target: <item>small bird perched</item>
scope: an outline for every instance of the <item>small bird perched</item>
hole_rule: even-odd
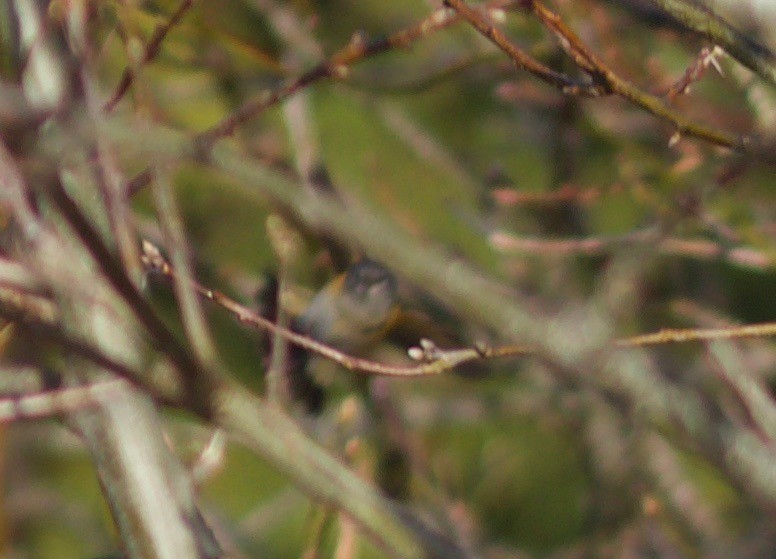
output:
[[[304,313],[292,322],[292,329],[339,350],[352,354],[361,354],[371,349],[382,340],[391,329],[399,315],[399,310],[396,280],[392,273],[383,266],[371,260],[363,258],[350,266],[345,272],[337,276],[322,288],[314,297]],[[289,353],[288,370],[289,389],[293,398],[303,401],[309,413],[319,413],[325,400],[323,390],[306,371],[310,353],[299,346],[292,346]]]

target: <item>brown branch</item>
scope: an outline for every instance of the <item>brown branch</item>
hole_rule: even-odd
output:
[[[701,260],[723,260],[739,266],[763,270],[774,267],[776,263],[773,258],[766,253],[749,247],[727,247],[719,243],[706,239],[656,238],[654,232],[642,231],[618,237],[612,236],[599,236],[575,239],[546,239],[531,237],[521,237],[508,232],[498,230],[488,233],[488,242],[496,249],[504,252],[537,255],[570,256],[582,255],[593,256],[609,253],[621,247],[637,244],[642,245],[652,244],[656,250],[662,253]]]
[[[87,407],[102,405],[106,399],[127,390],[132,385],[124,379],[114,379],[80,386],[12,397],[0,398],[0,423],[23,420],[38,419],[57,416],[81,410]]]
[[[470,361],[503,357],[515,357],[538,354],[538,348],[531,345],[506,345],[494,347],[478,344],[471,348],[451,349],[439,349],[431,340],[420,340],[420,347],[411,347],[408,352],[409,356],[422,364],[408,366],[390,365],[352,356],[287,328],[278,325],[254,312],[218,291],[207,288],[190,279],[192,288],[203,297],[212,301],[233,314],[240,322],[272,332],[305,349],[316,353],[339,364],[350,371],[378,376],[411,377],[438,375]],[[763,323],[729,328],[705,329],[665,329],[653,333],[615,340],[612,345],[619,348],[641,347],[674,343],[776,336],[776,323]],[[153,244],[144,240],[142,260],[150,271],[156,272],[170,279],[180,278]]]
[[[595,97],[606,95],[610,93],[606,88],[596,84],[584,83],[574,79],[564,74],[551,69],[529,55],[506,38],[502,32],[485,18],[482,14],[468,6],[463,0],[445,0],[446,4],[453,8],[461,17],[508,55],[519,69],[523,69],[554,87],[567,94]]]
[[[65,333],[65,329],[55,316],[47,315],[38,316],[30,313],[26,301],[3,298],[0,302],[0,317],[13,322],[27,339],[36,344],[52,344],[62,349],[68,354],[81,358],[113,373],[133,384],[144,387],[158,402],[174,406],[180,406],[183,392],[182,386],[174,386],[170,383],[158,382],[150,382],[146,375],[118,359],[108,355],[88,342],[73,335]]]
[[[580,68],[590,75],[595,85],[589,85],[580,90],[565,85],[562,78],[554,80],[552,74],[543,73],[541,68],[532,68],[525,66],[525,55],[476,10],[472,9],[462,0],[445,0],[452,7],[477,30],[504,51],[515,63],[518,67],[525,68],[530,72],[568,95],[599,95],[616,94],[656,116],[672,123],[678,133],[700,138],[714,144],[729,148],[740,149],[751,146],[751,139],[742,137],[738,137],[722,131],[698,125],[667,107],[661,99],[642,90],[619,76],[582,42],[576,34],[553,12],[537,1],[524,2],[540,20],[559,40],[561,46]]]
[[[438,30],[443,29],[456,22],[458,18],[446,9],[440,8],[413,26],[383,38],[379,38],[368,42],[359,34],[354,35],[348,44],[329,58],[277,89],[264,92],[257,97],[247,102],[228,117],[199,136],[197,142],[201,148],[206,150],[219,138],[232,135],[236,128],[267,109],[313,83],[333,76],[344,77],[347,73],[349,67],[362,60],[394,49],[405,48],[418,39]],[[502,5],[509,4],[509,0],[501,0],[493,4]]]
[[[538,1],[534,0],[530,2],[533,11],[551,32],[557,36],[561,45],[573,60],[593,76],[594,80],[603,81],[611,92],[620,96],[656,116],[672,123],[678,133],[700,138],[717,145],[735,149],[740,149],[751,143],[751,139],[737,136],[718,130],[698,125],[680,114],[672,110],[658,97],[644,91],[617,75],[606,63],[584,44],[578,36],[553,12]]]
[[[350,67],[363,60],[393,50],[402,49],[433,32],[447,28],[463,18],[510,56],[514,63],[568,95],[595,97],[616,93],[658,117],[672,122],[679,133],[695,136],[715,144],[738,149],[753,149],[750,139],[737,137],[716,130],[699,126],[670,110],[659,98],[642,91],[618,76],[599,60],[557,16],[536,2],[530,2],[531,6],[543,22],[561,38],[561,43],[574,60],[593,77],[593,83],[578,80],[545,66],[512,43],[477,11],[472,9],[462,0],[450,0],[445,3],[454,9],[440,8],[411,27],[368,42],[357,33],[347,45],[329,58],[277,88],[265,91],[249,100],[220,122],[195,137],[194,144],[201,157],[206,160],[213,145],[218,139],[232,135],[238,127],[301,90],[319,81],[332,77],[345,77]],[[135,176],[127,185],[127,196],[132,196],[150,182],[152,175],[147,169]],[[495,0],[485,5],[490,9],[514,5],[516,0]],[[776,159],[776,155],[770,154],[768,159]]]
[[[614,343],[618,347],[638,347],[698,341],[726,340],[748,338],[758,338],[776,336],[776,323],[771,322],[726,328],[708,329],[663,329],[657,332],[618,340]]]
[[[743,64],[755,72],[763,79],[772,85],[776,85],[776,54],[767,47],[758,43],[749,36],[736,29],[706,6],[696,0],[652,0],[655,4],[659,5],[684,26],[704,36],[709,40],[717,44]]]
[[[166,23],[157,26],[150,40],[147,44],[141,57],[136,66],[139,67],[152,61],[158,54],[164,40],[172,28],[177,25],[185,14],[192,6],[194,0],[183,0],[177,9]],[[131,67],[127,65],[113,94],[105,104],[103,110],[107,113],[112,112],[118,103],[128,90],[135,78],[135,70]]]
[[[455,13],[445,8],[439,8],[415,25],[382,38],[378,38],[368,42],[359,34],[354,35],[350,42],[331,57],[275,89],[265,91],[249,100],[223,120],[195,137],[194,142],[197,152],[205,159],[213,145],[218,139],[232,135],[238,127],[301,90],[321,80],[332,77],[344,77],[351,66],[364,59],[396,49],[407,48],[415,41],[433,32],[450,26],[459,19]],[[132,196],[148,184],[152,178],[150,170],[144,170],[127,183],[127,196]],[[494,0],[490,5],[494,7],[502,7],[512,4],[515,0]]]
[[[187,380],[182,384],[187,388],[191,406],[207,418],[212,404],[209,399],[214,381],[212,371],[195,359],[158,316],[138,288],[127,276],[119,261],[105,244],[100,234],[82,213],[80,209],[69,196],[61,184],[55,182],[49,190],[51,198],[96,262],[108,280],[121,296],[138,321],[144,326],[156,346],[162,350],[174,364],[179,374]]]
[[[701,79],[710,65],[713,66],[722,76],[722,70],[717,59],[724,51],[718,46],[711,48],[704,46],[694,61],[687,69],[682,77],[673,84],[665,94],[668,101],[672,101],[680,95],[688,93],[691,85]]]
[[[255,313],[217,290],[209,289],[190,279],[193,289],[203,297],[214,302],[234,315],[239,322],[279,334],[292,343],[334,361],[349,370],[378,376],[411,377],[436,375],[451,369],[460,364],[479,359],[486,358],[526,355],[535,351],[531,346],[505,346],[497,348],[480,347],[451,350],[442,350],[436,347],[430,342],[423,342],[417,352],[410,352],[410,356],[425,363],[413,366],[396,366],[379,363],[347,354],[287,328],[279,326],[273,322]],[[152,243],[144,240],[142,260],[149,270],[160,274],[170,279],[177,278],[177,274]]]
[[[565,183],[560,188],[547,192],[539,192],[529,191],[508,187],[495,187],[490,192],[490,196],[499,207],[508,208],[532,205],[543,206],[551,206],[567,202],[572,202],[578,205],[591,205],[594,201],[598,200],[605,194],[616,191],[616,187],[608,190],[596,187],[582,188],[573,184]]]

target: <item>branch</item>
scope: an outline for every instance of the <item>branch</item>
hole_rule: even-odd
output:
[[[103,107],[104,112],[109,113],[113,111],[118,103],[128,90],[132,83],[135,77],[135,69],[150,62],[158,55],[162,44],[167,35],[174,26],[178,24],[184,15],[192,6],[194,0],[183,0],[177,9],[166,23],[157,26],[140,59],[135,65],[135,68],[128,66],[125,69],[113,94]]]
[[[776,336],[776,322],[739,326],[728,328],[702,329],[663,329],[657,332],[623,339],[616,342],[617,347],[640,347],[658,345],[670,343],[682,343],[694,341],[705,341],[768,337]]]
[[[776,85],[776,55],[764,45],[758,43],[732,26],[728,22],[698,1],[688,0],[652,0],[688,28],[699,33],[712,42],[719,45],[740,62],[755,72],[763,79],[772,85]]]
[[[614,93],[658,117],[671,122],[679,133],[700,138],[714,144],[730,148],[741,149],[752,141],[748,138],[735,136],[722,131],[698,125],[671,109],[658,97],[641,90],[631,83],[617,75],[606,63],[584,44],[578,36],[555,14],[538,1],[530,2],[533,11],[547,28],[557,36],[561,45],[578,65],[593,76],[594,80],[603,82]],[[775,158],[776,154],[771,154],[770,159]]]
[[[761,270],[765,270],[775,267],[776,263],[770,255],[749,247],[727,247],[722,244],[706,239],[656,238],[653,231],[641,231],[621,236],[598,236],[575,239],[548,239],[518,236],[508,232],[496,230],[488,234],[488,242],[497,250],[513,254],[522,254],[558,256],[575,256],[579,255],[592,256],[611,253],[619,248],[636,245],[650,246],[662,254],[681,256],[701,260],[723,260],[739,266]]]
[[[444,8],[439,8],[426,18],[413,26],[384,38],[380,38],[367,42],[361,34],[356,34],[347,45],[329,58],[277,89],[264,92],[255,98],[250,100],[228,117],[199,136],[197,142],[202,150],[207,151],[217,139],[232,135],[238,127],[267,109],[313,83],[329,77],[343,77],[347,74],[349,67],[364,59],[395,49],[406,48],[413,42],[433,32],[447,27],[457,21],[455,14]],[[500,0],[493,5],[506,5],[512,0]]]
[[[352,356],[287,328],[278,325],[243,306],[219,291],[207,288],[191,279],[190,286],[204,298],[212,301],[234,315],[239,322],[272,332],[305,349],[318,354],[337,363],[348,370],[377,376],[410,377],[438,375],[466,362],[485,358],[517,356],[533,353],[533,349],[526,346],[506,346],[498,348],[488,348],[484,347],[449,350],[441,350],[428,343],[418,352],[410,352],[412,357],[425,363],[415,366],[398,366],[380,363]],[[162,256],[158,249],[148,241],[144,241],[142,260],[149,270],[160,274],[172,280],[182,280]]]
[[[523,69],[566,94],[587,96],[594,97],[608,95],[611,91],[599,85],[581,82],[561,73],[557,72],[542,64],[508,40],[504,34],[481,14],[471,8],[463,0],[445,0],[445,3],[451,7],[457,12],[478,31],[508,55],[519,69]]]
[[[484,344],[476,344],[474,348],[444,349],[438,348],[431,340],[421,339],[419,347],[410,347],[408,353],[411,358],[424,364],[413,366],[396,366],[372,361],[350,355],[279,325],[259,315],[220,292],[203,286],[192,279],[189,283],[191,288],[205,298],[212,301],[233,314],[239,322],[272,332],[297,345],[333,361],[351,371],[377,376],[400,377],[412,377],[437,375],[449,371],[462,364],[476,360],[533,355],[542,351],[538,345],[506,345],[491,347]],[[633,348],[678,343],[776,336],[776,323],[762,323],[726,328],[704,329],[663,329],[658,332],[613,340],[612,345],[617,348]],[[142,258],[149,271],[158,273],[176,282],[186,281],[175,272],[156,247],[144,240]]]
[[[525,54],[483,17],[478,11],[471,8],[462,0],[445,0],[452,7],[479,32],[494,43],[510,57],[518,67],[525,68],[533,74],[561,90],[564,94],[596,96],[616,94],[656,116],[672,123],[678,133],[700,138],[717,145],[745,151],[753,147],[749,138],[738,137],[718,130],[698,125],[671,109],[659,98],[641,90],[634,85],[620,77],[586,46],[572,30],[554,13],[537,1],[526,2],[530,8],[546,27],[557,36],[562,47],[580,68],[590,75],[595,85],[579,89],[570,84],[566,85],[563,80],[545,72],[540,68],[526,65]],[[776,159],[776,154],[770,154],[769,159]]]
[[[359,34],[355,34],[349,43],[329,58],[277,88],[265,91],[249,100],[227,117],[196,137],[194,147],[201,157],[207,158],[213,145],[218,139],[232,135],[238,127],[299,91],[319,81],[332,77],[344,77],[351,66],[363,60],[389,51],[408,47],[414,42],[433,32],[446,28],[458,21],[456,14],[446,8],[439,8],[415,25],[382,38],[378,38],[368,42]],[[127,183],[127,196],[132,196],[148,184],[152,177],[150,170],[144,170]],[[489,6],[500,7],[512,4],[516,0],[494,0]]]
[[[506,339],[539,347],[570,376],[630,406],[637,415],[658,426],[675,425],[687,436],[685,442],[719,467],[743,494],[766,506],[776,504],[776,484],[772,480],[773,449],[764,445],[754,433],[725,419],[710,415],[707,405],[694,393],[673,385],[641,351],[603,353],[608,356],[591,375],[584,356],[592,357],[607,345],[608,322],[581,337],[570,335],[571,327],[576,333],[584,316],[576,315],[570,324],[558,323],[558,318],[549,320],[531,308],[508,286],[491,279],[469,264],[430,244],[421,242],[374,212],[343,207],[326,196],[299,188],[297,183],[254,161],[223,141],[213,146],[204,162],[233,178],[224,184],[249,201],[265,208],[268,198],[304,226],[323,231],[344,242],[357,240],[366,253],[400,273],[408,281],[422,286],[455,312],[497,332]],[[194,153],[193,145],[184,135],[158,124],[144,133],[137,130],[110,130],[117,142],[157,158],[188,158]],[[601,324],[600,314],[595,314],[595,324]],[[594,307],[584,307],[593,313]]]
[[[0,423],[22,420],[38,419],[71,413],[93,406],[98,406],[104,403],[109,406],[109,399],[118,395],[127,390],[130,386],[128,382],[122,379],[101,381],[81,386],[21,395],[16,397],[0,398]]]
[[[670,87],[665,96],[668,101],[674,101],[677,96],[688,93],[692,84],[696,82],[702,78],[709,66],[713,66],[720,75],[724,75],[717,58],[725,52],[718,46],[711,48],[704,46],[701,50],[695,61],[689,66],[682,77]]]
[[[152,189],[152,193],[163,236],[177,268],[182,271],[180,280],[175,282],[175,293],[181,313],[183,325],[191,348],[197,358],[197,363],[212,364],[216,362],[216,350],[204,317],[200,301],[187,282],[183,278],[192,277],[192,267],[185,235],[183,220],[176,203],[170,177],[168,173],[158,169]]]
[[[218,382],[212,375],[212,370],[205,367],[195,359],[160,318],[140,291],[127,276],[121,264],[105,244],[99,233],[87,219],[62,186],[57,181],[49,190],[52,199],[100,268],[106,278],[122,297],[133,314],[151,336],[157,348],[161,348],[174,364],[179,374],[186,376],[188,381],[181,383],[186,387],[189,398],[195,409],[207,416],[207,410],[211,404],[209,397],[213,383]]]
[[[506,286],[484,276],[479,271],[439,249],[421,243],[374,213],[343,208],[322,196],[304,192],[280,175],[252,162],[227,145],[219,144],[213,150],[210,163],[236,179],[231,185],[243,195],[261,204],[270,196],[309,227],[319,228],[342,240],[357,239],[371,257],[378,259],[417,285],[421,285],[457,312],[493,329],[506,338],[537,346],[552,356],[553,363],[572,358],[575,365],[564,366],[570,373],[606,393],[613,393],[658,424],[673,423],[679,426],[706,457],[725,471],[740,490],[762,503],[776,503],[776,485],[768,476],[772,469],[773,450],[765,446],[750,432],[710,416],[706,407],[691,394],[676,394],[677,388],[669,383],[640,352],[614,352],[594,376],[580,364],[581,354],[605,347],[605,338],[591,334],[582,338],[562,337],[558,323],[544,318],[520,303],[521,299]],[[573,327],[578,330],[580,319],[577,315]]]

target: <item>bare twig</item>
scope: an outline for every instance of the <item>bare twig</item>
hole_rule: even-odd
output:
[[[404,48],[431,33],[448,27],[459,20],[459,14],[510,56],[514,63],[567,94],[594,97],[616,93],[658,117],[671,122],[679,133],[698,137],[718,145],[739,149],[752,149],[750,139],[737,137],[724,132],[700,126],[669,109],[659,98],[642,91],[618,76],[593,54],[555,14],[536,2],[529,2],[536,14],[561,39],[561,43],[579,65],[593,77],[593,83],[578,80],[548,68],[513,44],[477,10],[473,10],[462,0],[450,0],[448,4],[455,9],[439,8],[415,25],[383,38],[367,41],[357,33],[347,45],[329,58],[277,88],[262,92],[244,104],[223,120],[195,138],[196,151],[206,159],[214,143],[220,138],[232,135],[238,127],[299,91],[323,79],[346,76],[350,67],[363,60],[389,51]],[[127,183],[127,192],[130,197],[148,184],[153,175],[146,169]],[[500,8],[514,4],[516,0],[495,0],[486,5],[487,8]]]
[[[594,84],[578,89],[571,83],[566,84],[564,76],[546,72],[544,67],[526,66],[526,55],[512,43],[477,10],[472,9],[462,0],[445,0],[454,9],[476,29],[504,51],[520,68],[524,68],[567,94],[595,96],[616,94],[662,119],[671,122],[679,134],[697,137],[714,144],[730,148],[741,149],[752,143],[750,139],[735,136],[725,132],[699,125],[667,107],[661,99],[642,90],[619,76],[584,44],[574,32],[553,12],[537,1],[526,2],[533,12],[551,32],[557,36],[562,47],[580,68],[590,75]]]
[[[168,21],[157,26],[140,59],[135,66],[139,67],[152,61],[158,54],[162,44],[168,34],[173,27],[178,24],[185,14],[192,6],[194,0],[183,0]],[[133,67],[127,66],[124,71],[114,92],[110,99],[106,102],[103,108],[104,112],[111,112],[128,90],[134,80],[135,74]]]
[[[726,21],[700,2],[693,0],[653,0],[685,26],[699,33],[720,46],[740,62],[754,71],[763,79],[772,85],[776,85],[776,55],[769,49],[733,27]]]
[[[558,256],[569,255],[580,255],[593,256],[610,253],[618,248],[631,245],[653,245],[656,250],[664,254],[680,256],[702,260],[723,260],[739,266],[756,269],[768,269],[774,267],[776,263],[768,254],[749,247],[727,247],[711,240],[702,239],[656,238],[654,231],[640,231],[621,236],[598,236],[575,239],[549,239],[519,236],[508,232],[496,230],[488,234],[488,241],[495,248],[504,252],[525,254]]]
[[[290,316],[282,301],[282,295],[287,288],[291,271],[298,254],[300,240],[296,236],[296,232],[283,221],[282,217],[274,214],[267,217],[266,228],[270,242],[279,262],[279,268],[277,276],[277,289],[274,315],[277,325],[286,329],[290,323]],[[271,357],[266,375],[267,381],[267,394],[269,401],[276,403],[287,401],[288,394],[286,372],[287,372],[288,350],[287,340],[276,331],[271,342]]]
[[[766,384],[762,379],[758,379],[745,364],[734,345],[717,343],[710,345],[708,352],[710,368],[734,396],[738,402],[746,425],[759,436],[761,440],[767,444],[773,444],[776,440],[776,408],[773,403],[773,398]]]
[[[701,138],[711,143],[730,148],[740,149],[750,142],[750,138],[738,137],[722,131],[698,125],[667,107],[661,99],[640,89],[615,73],[607,64],[582,42],[580,38],[554,13],[538,1],[531,1],[532,10],[539,18],[558,38],[561,45],[578,65],[591,74],[596,81],[603,81],[611,91],[656,116],[672,123],[676,129],[677,133]]]
[[[689,92],[691,85],[702,78],[709,66],[713,66],[721,76],[723,73],[717,58],[725,52],[718,46],[711,48],[704,46],[694,61],[687,69],[682,77],[669,88],[665,95],[668,100],[672,101],[678,96]]]
[[[383,38],[367,42],[361,34],[356,34],[346,46],[329,58],[277,89],[263,93],[254,99],[249,101],[228,117],[198,137],[198,144],[206,151],[216,139],[233,134],[236,128],[262,112],[300,90],[322,79],[332,77],[345,77],[349,67],[363,59],[395,49],[405,48],[418,39],[452,24],[457,20],[455,14],[444,8],[440,8],[416,25]]]
[[[645,334],[616,341],[617,347],[640,347],[673,343],[681,343],[699,341],[726,340],[748,338],[758,338],[776,336],[776,322],[738,326],[729,328],[703,329],[664,329],[654,333]]]
[[[220,138],[232,135],[238,127],[301,90],[321,80],[332,77],[344,77],[351,66],[362,60],[396,49],[406,48],[417,40],[433,32],[450,26],[458,20],[457,14],[446,8],[439,8],[417,24],[388,36],[366,41],[361,34],[354,35],[350,42],[331,57],[275,89],[262,92],[245,103],[230,115],[195,138],[196,151],[206,157],[216,141]],[[128,196],[132,196],[148,184],[153,176],[148,169],[133,177],[127,185]],[[495,8],[511,4],[515,0],[494,0],[491,5]]]
[[[607,95],[611,92],[607,88],[597,84],[583,82],[551,69],[529,55],[513,43],[480,12],[470,7],[462,0],[446,0],[446,4],[452,7],[465,20],[508,55],[517,67],[526,71],[567,94],[595,97]]]
[[[128,389],[130,385],[126,380],[120,379],[102,381],[82,386],[49,391],[8,398],[0,398],[0,423],[22,420],[40,419],[74,412],[90,406],[97,406],[102,404],[111,397],[116,395]]]
[[[510,287],[489,277],[477,268],[428,242],[421,242],[375,212],[346,210],[324,196],[304,191],[285,176],[249,159],[228,143],[220,142],[210,152],[205,162],[235,178],[227,185],[257,204],[266,204],[267,196],[306,226],[325,229],[335,238],[344,241],[356,238],[368,254],[401,273],[407,280],[423,286],[442,302],[473,321],[493,329],[507,339],[530,342],[553,353],[549,363],[556,363],[564,356],[575,357],[580,351],[606,349],[606,328],[601,328],[601,336],[592,332],[579,342],[580,349],[570,356],[561,337],[566,330],[529,305]],[[577,360],[563,368],[573,380],[588,383],[594,390],[611,395],[640,418],[661,427],[676,425],[687,446],[701,451],[705,457],[722,469],[743,495],[765,505],[776,503],[776,487],[773,483],[773,452],[751,432],[714,415],[693,391],[679,388],[664,377],[643,351],[614,352],[594,375]],[[278,448],[284,437],[258,440],[274,423],[264,423],[265,414],[274,422],[274,412],[259,405],[254,409],[253,399],[241,391],[235,400],[230,393],[222,397],[227,416],[223,423],[236,433],[243,433],[275,463],[282,462],[293,479],[310,479],[303,459],[287,465],[284,460],[288,445]],[[191,146],[181,134],[162,126],[156,126],[150,140],[142,147],[158,156],[179,157],[191,154]],[[117,133],[116,137],[136,147],[138,138]],[[583,316],[567,326],[578,332]],[[258,423],[261,430],[247,433],[252,423]],[[164,141],[153,141],[163,131]],[[327,498],[338,498],[332,491],[326,493]]]
[[[436,375],[449,370],[462,363],[484,358],[526,355],[534,350],[525,346],[506,346],[499,348],[472,348],[453,350],[442,350],[429,343],[414,357],[426,363],[414,366],[396,366],[379,363],[347,354],[284,327],[279,326],[238,303],[221,292],[206,288],[191,279],[192,288],[203,297],[212,301],[232,313],[240,322],[279,334],[294,344],[332,360],[349,370],[373,375],[403,377],[411,377]],[[177,274],[157,249],[149,241],[144,241],[142,259],[149,269],[172,279],[176,278]]]
[[[202,296],[214,302],[235,315],[240,322],[273,332],[293,343],[333,361],[351,371],[378,376],[411,377],[437,375],[450,370],[461,364],[475,360],[532,355],[540,351],[537,347],[529,345],[508,345],[492,347],[480,343],[472,348],[450,349],[439,349],[431,340],[420,340],[420,346],[411,348],[408,352],[410,357],[423,363],[415,366],[397,366],[379,363],[347,354],[277,324],[257,314],[218,291],[206,288],[191,279],[192,288]],[[763,323],[729,328],[707,329],[665,329],[653,333],[615,340],[612,345],[621,348],[629,348],[688,342],[776,336],[776,323]],[[143,241],[143,260],[149,269],[172,279],[179,276],[149,241]]]

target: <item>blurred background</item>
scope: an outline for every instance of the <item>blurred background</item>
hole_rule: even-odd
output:
[[[228,141],[243,154],[298,183],[323,168],[335,192],[355,213],[378,216],[425,245],[436,245],[509,288],[544,320],[558,317],[565,337],[597,336],[596,325],[574,317],[587,304],[603,312],[609,338],[623,338],[666,328],[713,328],[775,320],[776,307],[776,172],[764,157],[744,156],[688,136],[675,137],[672,125],[614,96],[590,99],[568,96],[520,70],[466,23],[457,23],[379,55],[363,58],[336,78],[320,80],[242,125]],[[388,495],[483,557],[773,557],[776,550],[775,500],[759,499],[704,453],[703,442],[665,419],[641,416],[638,401],[628,403],[583,380],[597,369],[572,374],[541,358],[499,359],[435,378],[365,380],[317,358],[310,369],[327,394],[322,414],[310,417],[291,402],[290,411],[315,440]],[[120,123],[148,120],[196,135],[212,127],[263,90],[275,90],[356,39],[367,42],[415,26],[440,6],[434,2],[224,0],[192,3],[147,64],[138,62],[156,27],[170,20],[178,1],[83,2],[98,97],[109,100],[127,65],[136,69],[133,83],[107,119]],[[172,176],[197,279],[255,309],[266,308],[268,287],[282,274],[281,301],[291,316],[300,313],[311,298],[338,270],[326,238],[298,222],[270,196],[249,194],[221,171],[183,161]],[[163,411],[168,444],[192,471],[204,515],[235,557],[384,557],[384,553],[335,511],[316,503],[271,464],[183,411]],[[117,549],[115,529],[88,455],[77,437],[62,422],[51,420],[10,422],[0,429],[0,557],[100,557]],[[712,43],[689,31],[650,1],[556,0],[549,5],[616,73],[653,95],[665,96]],[[774,408],[776,345],[766,339],[662,346],[646,350],[664,382],[699,399],[712,417],[754,430],[741,379],[754,384],[766,410]],[[776,140],[776,89],[725,53],[716,53],[687,91],[663,100],[691,121],[736,135]],[[424,335],[442,346],[499,345],[511,337],[478,321],[397,269],[403,310],[416,319],[410,334],[398,334],[369,349],[370,359],[407,364],[406,349]],[[267,350],[264,336],[211,304],[205,314],[224,366],[255,393],[264,393]],[[537,18],[517,7],[488,14],[516,44],[554,70],[583,75]],[[767,1],[706,3],[751,39],[776,49],[774,5]],[[15,42],[20,35],[10,6],[2,11],[0,70],[5,84],[18,82],[23,72]],[[132,196],[132,211],[141,235],[159,241],[161,234],[150,188]],[[183,336],[174,293],[166,281],[149,281],[146,293],[169,325]],[[292,238],[292,256],[281,265],[271,227],[279,215]],[[117,165],[129,179],[149,162],[116,148]],[[54,1],[43,6],[50,21],[62,22],[78,2]],[[4,329],[8,360],[23,352]],[[762,434],[763,445],[773,453],[772,424]],[[769,482],[775,495],[776,462]]]

